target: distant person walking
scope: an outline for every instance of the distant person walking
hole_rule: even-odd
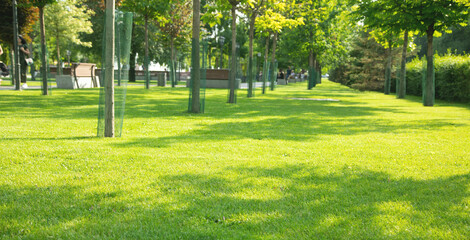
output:
[[[287,80],[290,76],[292,72],[291,68],[289,65],[288,68],[286,71],[286,75],[285,79]]]
[[[30,52],[28,49],[27,43],[25,39],[20,35],[19,37],[18,35],[19,52],[20,62],[20,71],[21,83],[23,83],[22,88],[28,88],[27,81],[27,69],[28,65],[26,61],[27,58],[29,58]]]

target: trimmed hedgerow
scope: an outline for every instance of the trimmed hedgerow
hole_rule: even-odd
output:
[[[435,55],[435,76],[436,98],[437,99],[452,101],[465,102],[470,102],[470,56],[450,56],[452,55],[440,56]],[[422,95],[422,85],[423,77],[426,66],[424,57],[423,59],[416,59],[407,64],[407,94],[414,95]]]

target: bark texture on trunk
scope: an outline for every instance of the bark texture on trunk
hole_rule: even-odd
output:
[[[105,80],[105,137],[115,137],[115,123],[114,119],[115,115],[114,88],[114,59],[115,35],[114,23],[115,13],[114,9],[115,5],[114,1],[107,1],[106,6],[106,44],[105,57],[106,55],[105,63],[106,67]]]
[[[402,53],[401,66],[399,82],[397,85],[397,97],[400,98],[405,98],[406,94],[406,59],[407,55],[408,39],[408,32],[409,31],[405,30],[404,35],[404,40]]]
[[[148,16],[145,16],[145,22],[144,26],[145,30],[144,29],[145,45],[145,55],[144,59],[145,73],[145,88],[149,90],[150,84],[149,63],[149,49],[148,30]]]
[[[392,42],[390,39],[388,42],[388,47],[386,52],[387,56],[385,74],[384,93],[384,94],[388,95],[390,94],[391,80],[391,75],[392,57]]]
[[[434,24],[432,24],[428,27],[427,34],[427,57],[426,55],[427,63],[426,76],[425,81],[423,85],[423,105],[426,106],[432,106],[434,105],[435,97],[435,91],[434,72],[434,68],[433,45],[433,36],[435,31],[434,26]]]
[[[191,102],[191,113],[201,113],[200,96],[200,60],[199,62],[200,54],[199,42],[200,28],[200,0],[193,0],[193,17],[192,40],[192,69],[191,73],[192,79],[191,78],[192,83]]]
[[[236,6],[232,5],[231,13],[232,15],[232,22],[231,26],[232,32],[232,52],[231,61],[230,65],[231,65],[229,80],[230,91],[228,103],[236,103],[235,87],[236,87],[236,81],[237,59],[236,33],[237,35],[236,28]]]
[[[42,94],[44,95],[48,95],[48,88],[47,69],[46,48],[45,34],[44,15],[44,7],[40,8],[39,7],[40,21],[40,25],[41,53],[41,71],[40,69],[42,80]]]

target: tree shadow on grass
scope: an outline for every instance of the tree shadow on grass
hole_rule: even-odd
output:
[[[371,171],[348,165],[332,173],[325,173],[314,167],[303,165],[288,165],[284,167],[269,168],[255,167],[228,167],[221,171],[208,174],[175,174],[158,177],[149,184],[133,190],[114,190],[108,186],[100,191],[93,190],[95,186],[75,186],[71,184],[46,187],[13,187],[6,185],[0,186],[1,213],[0,236],[7,238],[28,238],[35,239],[48,237],[74,239],[92,238],[109,239],[121,238],[154,239],[370,239],[433,239],[440,238],[455,239],[464,238],[470,234],[469,184],[470,174],[426,180],[407,178],[396,179],[386,173]],[[128,184],[129,179],[115,177],[113,181]]]
[[[404,133],[412,131],[437,131],[442,128],[452,125],[457,127],[464,125],[452,123],[444,120],[434,120],[407,122],[392,122],[387,120],[383,120],[347,118],[338,120],[333,120],[329,118],[318,118],[311,120],[307,117],[279,117],[254,121],[232,122],[223,122],[211,124],[200,124],[194,130],[178,135],[162,137],[131,138],[127,141],[115,143],[117,147],[127,147],[131,146],[144,147],[158,147],[156,148],[168,147],[175,143],[182,144],[208,141],[241,140],[245,139],[258,140],[282,140],[299,142],[320,140],[325,137],[330,136],[352,136],[367,133],[375,133],[379,134],[394,133]]]
[[[78,119],[91,118],[97,118],[98,112],[99,89],[79,89],[81,90],[65,91],[61,91],[49,96],[37,95],[3,95],[0,99],[0,110],[6,112],[10,112],[18,116],[24,115],[31,119],[32,118]]]

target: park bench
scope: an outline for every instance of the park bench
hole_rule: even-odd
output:
[[[100,87],[99,81],[97,81],[95,72],[96,64],[92,63],[74,63],[70,71],[70,74],[58,75],[56,77],[57,88],[71,89],[86,88]]]
[[[207,69],[206,72],[206,88],[218,88],[229,89],[229,70],[227,69]],[[235,84],[236,88],[239,88],[241,81],[241,79],[237,78]],[[190,81],[188,80],[186,84],[187,87],[189,87]]]

